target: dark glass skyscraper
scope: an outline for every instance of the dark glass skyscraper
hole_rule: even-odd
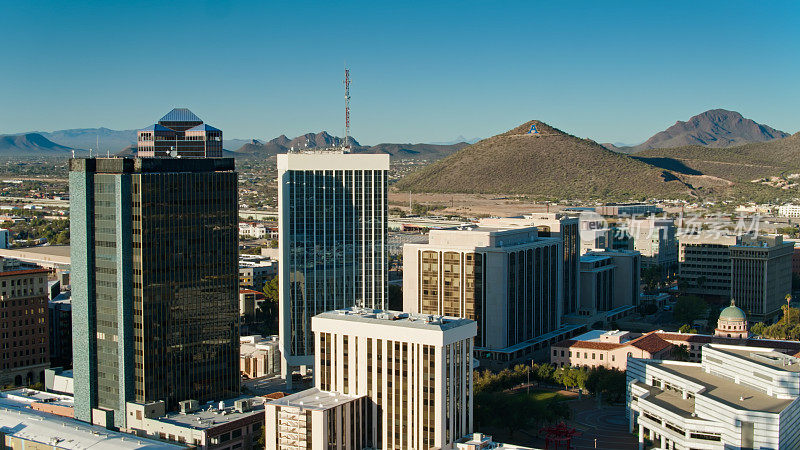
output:
[[[191,399],[206,401],[233,397],[239,394],[238,263],[238,219],[237,176],[232,158],[91,158],[70,160],[71,234],[75,415],[78,419],[125,428],[125,403],[130,402],[145,403],[164,400],[168,410],[176,408],[179,401]]]

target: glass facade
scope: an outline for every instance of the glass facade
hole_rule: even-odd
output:
[[[288,273],[289,325],[289,348],[292,355],[312,355],[314,350],[310,321],[312,316],[326,311],[353,306],[361,306],[384,309],[388,296],[385,246],[387,205],[386,200],[387,170],[288,170],[288,194],[284,211],[288,212],[288,230],[281,238],[288,249],[287,269]]]
[[[72,229],[82,232],[72,245],[76,291],[73,297],[74,334],[87,337],[87,345],[75,340],[75,366],[82,375],[75,375],[76,404],[115,411],[113,418],[116,426],[125,427],[124,402],[165,401],[168,411],[176,408],[181,400],[195,399],[201,402],[239,395],[238,226],[237,176],[231,159],[152,159],[99,158],[70,160]],[[76,409],[76,419],[90,420],[90,410]]]

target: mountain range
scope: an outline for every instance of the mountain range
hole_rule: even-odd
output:
[[[698,128],[709,128],[706,118],[720,123],[716,133],[727,134],[729,141],[734,141],[732,134],[736,134],[739,141],[760,140],[740,145],[718,148],[696,145],[642,150],[631,154],[612,150],[589,139],[580,139],[539,121],[531,121],[506,132],[466,147],[450,156],[411,173],[397,183],[398,189],[419,192],[445,192],[526,194],[541,198],[570,199],[609,199],[632,200],[645,198],[736,197],[751,200],[798,196],[800,188],[793,180],[800,179],[800,133],[791,136],[762,125],[757,125],[761,133],[754,133],[752,124],[737,113],[715,110],[694,121]],[[536,124],[539,134],[529,134],[531,124]],[[673,139],[680,133],[671,133]]]
[[[626,153],[632,153],[655,148],[669,148],[696,145],[713,148],[722,148],[736,146],[751,143],[762,142],[789,137],[787,133],[759,123],[744,117],[739,112],[722,109],[712,109],[692,117],[687,121],[678,121],[663,131],[657,133],[642,143],[634,146],[626,146],[618,144],[603,144],[606,148]]]

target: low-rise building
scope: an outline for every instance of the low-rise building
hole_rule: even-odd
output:
[[[730,448],[800,448],[800,429],[797,425],[800,415],[800,359],[767,349],[757,350],[746,347],[715,345],[704,347],[701,363],[638,359],[632,358],[628,360],[627,379],[628,388],[626,404],[631,433],[638,427],[639,449],[644,449],[644,439],[652,440],[659,448],[725,449]]]
[[[498,449],[521,450],[536,450],[530,447],[524,447],[511,444],[500,443],[493,440],[492,436],[481,433],[474,433],[465,436],[455,442],[455,449],[464,450],[483,450]]]
[[[278,266],[277,261],[262,257],[256,258],[240,258],[239,265],[239,281],[240,287],[247,287],[259,290],[263,289],[266,282],[271,278],[277,276]]]
[[[259,335],[240,336],[240,371],[249,378],[258,378],[268,376],[272,376],[280,374],[281,367],[280,352],[280,347],[278,336],[273,336],[263,337]]]
[[[60,367],[55,367],[45,370],[45,381],[44,383],[46,391],[52,393],[68,395],[74,395],[74,388],[73,371],[70,369],[66,370]]]
[[[143,438],[93,425],[48,411],[31,408],[32,402],[0,396],[0,448],[7,449],[113,449],[117,450],[138,449],[174,449],[185,448],[185,446],[162,441]]]
[[[126,404],[127,431],[137,436],[164,440],[200,449],[252,449],[259,448],[257,441],[264,425],[264,399],[260,397],[242,397],[223,401],[200,404],[195,400],[180,401],[180,411],[167,413],[164,402],[160,401],[144,404],[130,402]]]
[[[262,292],[251,289],[239,289],[239,307],[240,315],[245,322],[248,323],[254,320],[260,303],[264,301],[266,297],[264,293]]]
[[[786,204],[787,205],[782,205],[778,207],[778,215],[782,217],[793,218],[800,218],[800,205]]]
[[[581,256],[580,263],[580,285],[581,289],[580,298],[580,307],[578,311],[578,316],[593,316],[599,311],[608,311],[612,309],[615,283],[614,284],[615,267],[613,259],[601,253]]]
[[[668,358],[673,345],[663,339],[655,332],[644,334],[617,330],[611,331],[593,330],[575,338],[554,344],[551,348],[550,362],[557,367],[576,366],[596,367],[601,366],[625,371],[628,357],[638,358],[655,359]]]
[[[268,402],[265,410],[267,433],[266,450],[337,450],[369,448],[366,444],[368,431],[367,427],[368,423],[364,416],[368,409],[367,402],[368,398],[366,394],[350,395],[313,388]]]
[[[20,405],[26,405],[31,409],[70,418],[74,418],[74,401],[72,395],[65,395],[25,388],[10,390],[0,392],[0,397],[7,402],[16,402]]]

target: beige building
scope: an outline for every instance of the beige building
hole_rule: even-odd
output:
[[[280,354],[280,347],[278,336],[273,336],[263,337],[259,335],[240,336],[240,371],[249,378],[258,378],[268,376],[274,376],[280,374],[281,365]]]
[[[506,362],[527,355],[544,345],[539,340],[553,338],[553,342],[564,338],[573,328],[561,329],[563,257],[561,238],[539,236],[536,227],[512,228],[491,228],[478,226],[447,230],[431,230],[428,244],[405,244],[403,258],[403,310],[414,313],[463,317],[474,320],[478,323],[478,335],[475,340],[476,356],[484,359]]]
[[[364,422],[366,430],[365,443],[351,448],[386,448],[407,449],[452,448],[458,438],[473,431],[472,426],[472,347],[478,324],[468,319],[355,308],[320,313],[311,320],[315,339],[315,389],[303,392],[298,398],[313,398],[319,391],[353,397],[367,396],[367,408],[353,421],[354,427],[342,427],[338,421],[352,419],[351,413],[319,415],[315,417],[334,417],[329,425],[345,434],[335,438],[336,442],[354,442]],[[297,448],[279,443],[280,428],[273,419],[268,419],[267,442],[274,442],[277,449]],[[305,429],[315,430],[322,425],[305,423]],[[304,417],[315,421],[313,412]]]
[[[550,362],[557,367],[572,366],[582,366],[593,367],[602,366],[623,371],[627,369],[627,357],[651,359],[668,359],[673,345],[662,338],[655,332],[644,334],[618,330],[608,331],[595,330],[572,339],[563,341],[553,345],[551,351]]]
[[[593,317],[599,312],[613,310],[614,282],[615,269],[614,260],[598,251],[599,254],[590,254],[581,256],[580,265],[580,283],[581,291],[580,298],[581,304],[578,312],[578,316]]]
[[[195,400],[180,401],[178,412],[167,412],[163,400],[146,404],[130,402],[126,404],[126,431],[137,436],[168,441],[203,450],[208,449],[234,449],[251,450],[261,448],[257,442],[264,425],[264,399],[259,397],[241,397],[237,399],[200,404]]]
[[[607,257],[611,259],[614,273],[611,280],[613,293],[611,297],[610,309],[614,309],[626,306],[638,306],[639,302],[640,290],[641,257],[638,251],[626,250],[607,250],[600,252],[589,252],[583,257],[590,256]]]
[[[266,450],[338,450],[367,448],[366,441],[368,433],[367,422],[364,418],[369,409],[367,395],[349,395],[312,388],[268,403],[265,412],[267,428]]]
[[[535,226],[537,228],[539,237],[551,237],[560,238],[562,242],[563,260],[563,275],[562,279],[563,289],[561,314],[570,314],[578,311],[580,290],[579,288],[581,243],[579,233],[579,219],[562,213],[532,213],[522,217],[488,218],[480,220],[480,226],[504,228],[515,228]]]
[[[633,249],[641,253],[641,264],[643,268],[658,266],[662,268],[664,273],[673,273],[677,270],[678,256],[678,242],[676,236],[676,227],[673,219],[651,217],[646,219],[636,219],[631,221],[628,232],[633,240]]]
[[[781,307],[785,302],[785,296],[792,292],[792,265],[793,243],[783,241],[781,235],[757,236],[747,235],[741,237],[736,245],[730,247],[731,269],[731,296],[739,307],[748,312],[749,316],[759,321],[774,319],[780,315]]]

